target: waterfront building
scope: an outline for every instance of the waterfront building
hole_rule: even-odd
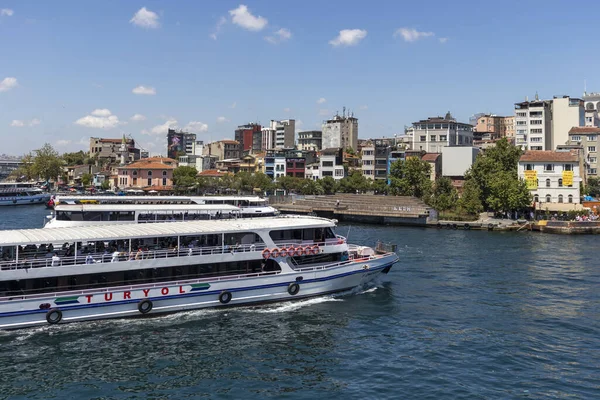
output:
[[[132,162],[141,159],[140,149],[136,148],[134,139],[118,138],[120,139],[106,138],[90,137],[89,144],[89,154],[90,158],[107,162],[108,164],[119,163],[121,159],[122,151],[121,145],[125,139],[126,153],[126,162]]]
[[[362,175],[366,177],[367,179],[374,180],[375,172],[375,145],[371,143],[371,144],[364,145],[361,149],[361,165]]]
[[[82,185],[82,179],[83,175],[89,174],[93,174],[99,172],[99,168],[94,165],[90,165],[84,164],[86,165],[79,165],[62,167],[66,174],[67,180],[66,184],[73,185]]]
[[[262,128],[260,124],[256,123],[249,123],[245,125],[240,125],[235,131],[234,135],[236,141],[240,143],[242,153],[243,152],[248,152],[257,151],[261,150]]]
[[[306,175],[306,158],[285,158],[286,164],[285,170],[286,172],[286,176],[289,176],[304,179]]]
[[[322,148],[322,131],[303,131],[298,133],[298,148],[301,150],[305,150],[320,151]]]
[[[336,115],[331,119],[324,122],[322,126],[322,148],[324,149],[337,148],[358,150],[358,119],[352,115],[348,116],[345,115],[345,108],[342,116]]]
[[[174,159],[178,159],[179,156],[186,155],[195,155],[196,153],[195,149],[196,143],[196,134],[182,131],[178,131],[169,128],[167,135],[167,157]]]
[[[437,178],[442,176],[442,154],[438,153],[427,153],[422,156],[422,160],[427,162],[430,166],[430,180],[434,182]]]
[[[509,116],[501,117],[500,124],[500,136],[503,137],[510,138],[514,138],[515,134],[515,116],[513,115],[514,116]]]
[[[471,146],[457,146],[455,147],[443,147],[441,152],[442,156],[442,176],[449,177],[455,179],[464,177],[465,173],[472,167],[480,150],[479,148]]]
[[[585,120],[584,101],[580,99],[567,96],[555,96],[552,101],[552,146],[550,149],[556,149],[556,146],[567,144],[569,140],[569,130],[573,127],[585,126]]]
[[[319,179],[322,179],[328,176],[336,180],[339,180],[345,177],[345,172],[343,164],[343,150],[340,148],[333,148],[329,149],[324,149],[320,152],[319,163]]]
[[[246,154],[241,158],[240,167],[240,172],[247,172],[252,174],[261,171],[262,166],[256,155],[250,154]]]
[[[580,146],[583,152],[582,155],[587,176],[598,177],[598,173],[600,166],[598,158],[598,153],[600,150],[600,127],[572,127],[569,132],[569,145],[576,146]]]
[[[173,159],[164,157],[153,157],[141,160],[125,166],[118,167],[117,180],[113,185],[121,189],[134,187],[135,188],[141,188],[147,191],[153,190],[158,191],[167,191],[172,190],[173,184],[173,171],[177,166],[177,161]]]
[[[388,155],[391,150],[391,148],[389,140],[383,139],[377,139],[368,141],[361,149],[361,170],[363,175],[368,179],[374,180],[376,179],[387,180],[387,173]]]
[[[216,169],[220,171],[221,172],[226,172],[234,174],[240,172],[241,163],[242,163],[241,159],[237,158],[233,158],[231,159],[225,159],[216,161]]]
[[[315,163],[306,164],[305,173],[305,177],[308,179],[314,180],[315,181],[319,179],[320,177],[319,171],[319,167],[320,163],[318,162],[313,162]]]
[[[520,158],[518,165],[519,178],[525,180],[533,198],[536,210],[563,211],[576,209],[575,205],[580,203],[580,188],[583,178],[581,169],[582,159],[576,150],[568,151],[526,151]]]
[[[240,142],[233,140],[222,140],[205,144],[203,151],[203,155],[210,156],[214,156],[218,160],[237,158],[239,159],[241,155],[240,146]]]
[[[473,142],[473,126],[469,124],[458,122],[449,112],[443,117],[430,117],[427,119],[413,122],[413,126],[414,130],[412,148],[414,150],[420,150],[433,153],[440,153],[443,147],[450,146],[471,146]]]
[[[552,147],[552,101],[539,100],[537,93],[535,100],[515,103],[515,144],[525,150],[550,150]]]

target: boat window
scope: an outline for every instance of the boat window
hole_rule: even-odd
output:
[[[270,236],[273,241],[298,240],[302,240],[302,229],[294,229],[292,230],[288,229],[283,230],[275,230],[270,232]],[[306,240],[312,240],[310,239],[303,239]]]

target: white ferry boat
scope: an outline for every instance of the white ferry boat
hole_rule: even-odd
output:
[[[334,234],[335,221],[314,217],[287,216],[270,218],[122,225],[115,229],[108,226],[0,231],[0,330],[88,320],[149,315],[210,307],[244,305],[295,299],[345,291],[364,284],[381,273],[387,273],[399,257],[393,252],[377,254],[370,248],[346,244],[345,238]]]
[[[0,186],[0,206],[28,205],[37,204],[45,204],[50,198],[50,194],[44,193],[41,189],[33,188],[8,187],[4,186]]]
[[[248,216],[248,214],[243,215],[239,207],[228,205],[164,204],[68,204],[60,203],[54,207],[52,214],[47,216],[44,228],[54,228],[78,226],[107,225],[115,225],[133,223],[178,222],[219,219],[234,219]]]
[[[210,205],[229,205],[241,208],[241,214],[245,217],[275,216],[279,213],[275,208],[271,207],[266,199],[256,196],[137,196],[133,195],[119,196],[94,196],[72,195],[58,195],[54,200],[54,205],[63,204],[187,204]]]

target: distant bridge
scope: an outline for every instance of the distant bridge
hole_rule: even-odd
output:
[[[0,159],[0,181],[2,181],[6,179],[11,173],[17,169],[22,165],[22,161],[20,160],[13,160],[15,159],[8,160],[4,159]]]

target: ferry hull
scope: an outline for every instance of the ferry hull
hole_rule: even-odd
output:
[[[392,253],[366,261],[357,261],[350,264],[327,269],[255,276],[236,279],[219,278],[180,282],[171,282],[126,288],[114,288],[91,290],[79,293],[56,293],[25,300],[15,299],[0,302],[0,329],[12,329],[48,325],[60,315],[60,320],[52,323],[62,323],[110,318],[132,317],[146,315],[156,315],[180,311],[216,307],[238,306],[300,299],[349,290],[366,284],[382,273],[387,273],[393,264],[398,261],[398,257]],[[152,306],[151,311],[142,314],[140,307],[147,306],[149,301]],[[294,284],[298,287],[297,293],[293,294],[296,288]]]
[[[1,198],[0,194],[0,206],[9,206],[24,205],[45,204],[50,198],[50,194],[39,194],[41,195],[24,196]]]

